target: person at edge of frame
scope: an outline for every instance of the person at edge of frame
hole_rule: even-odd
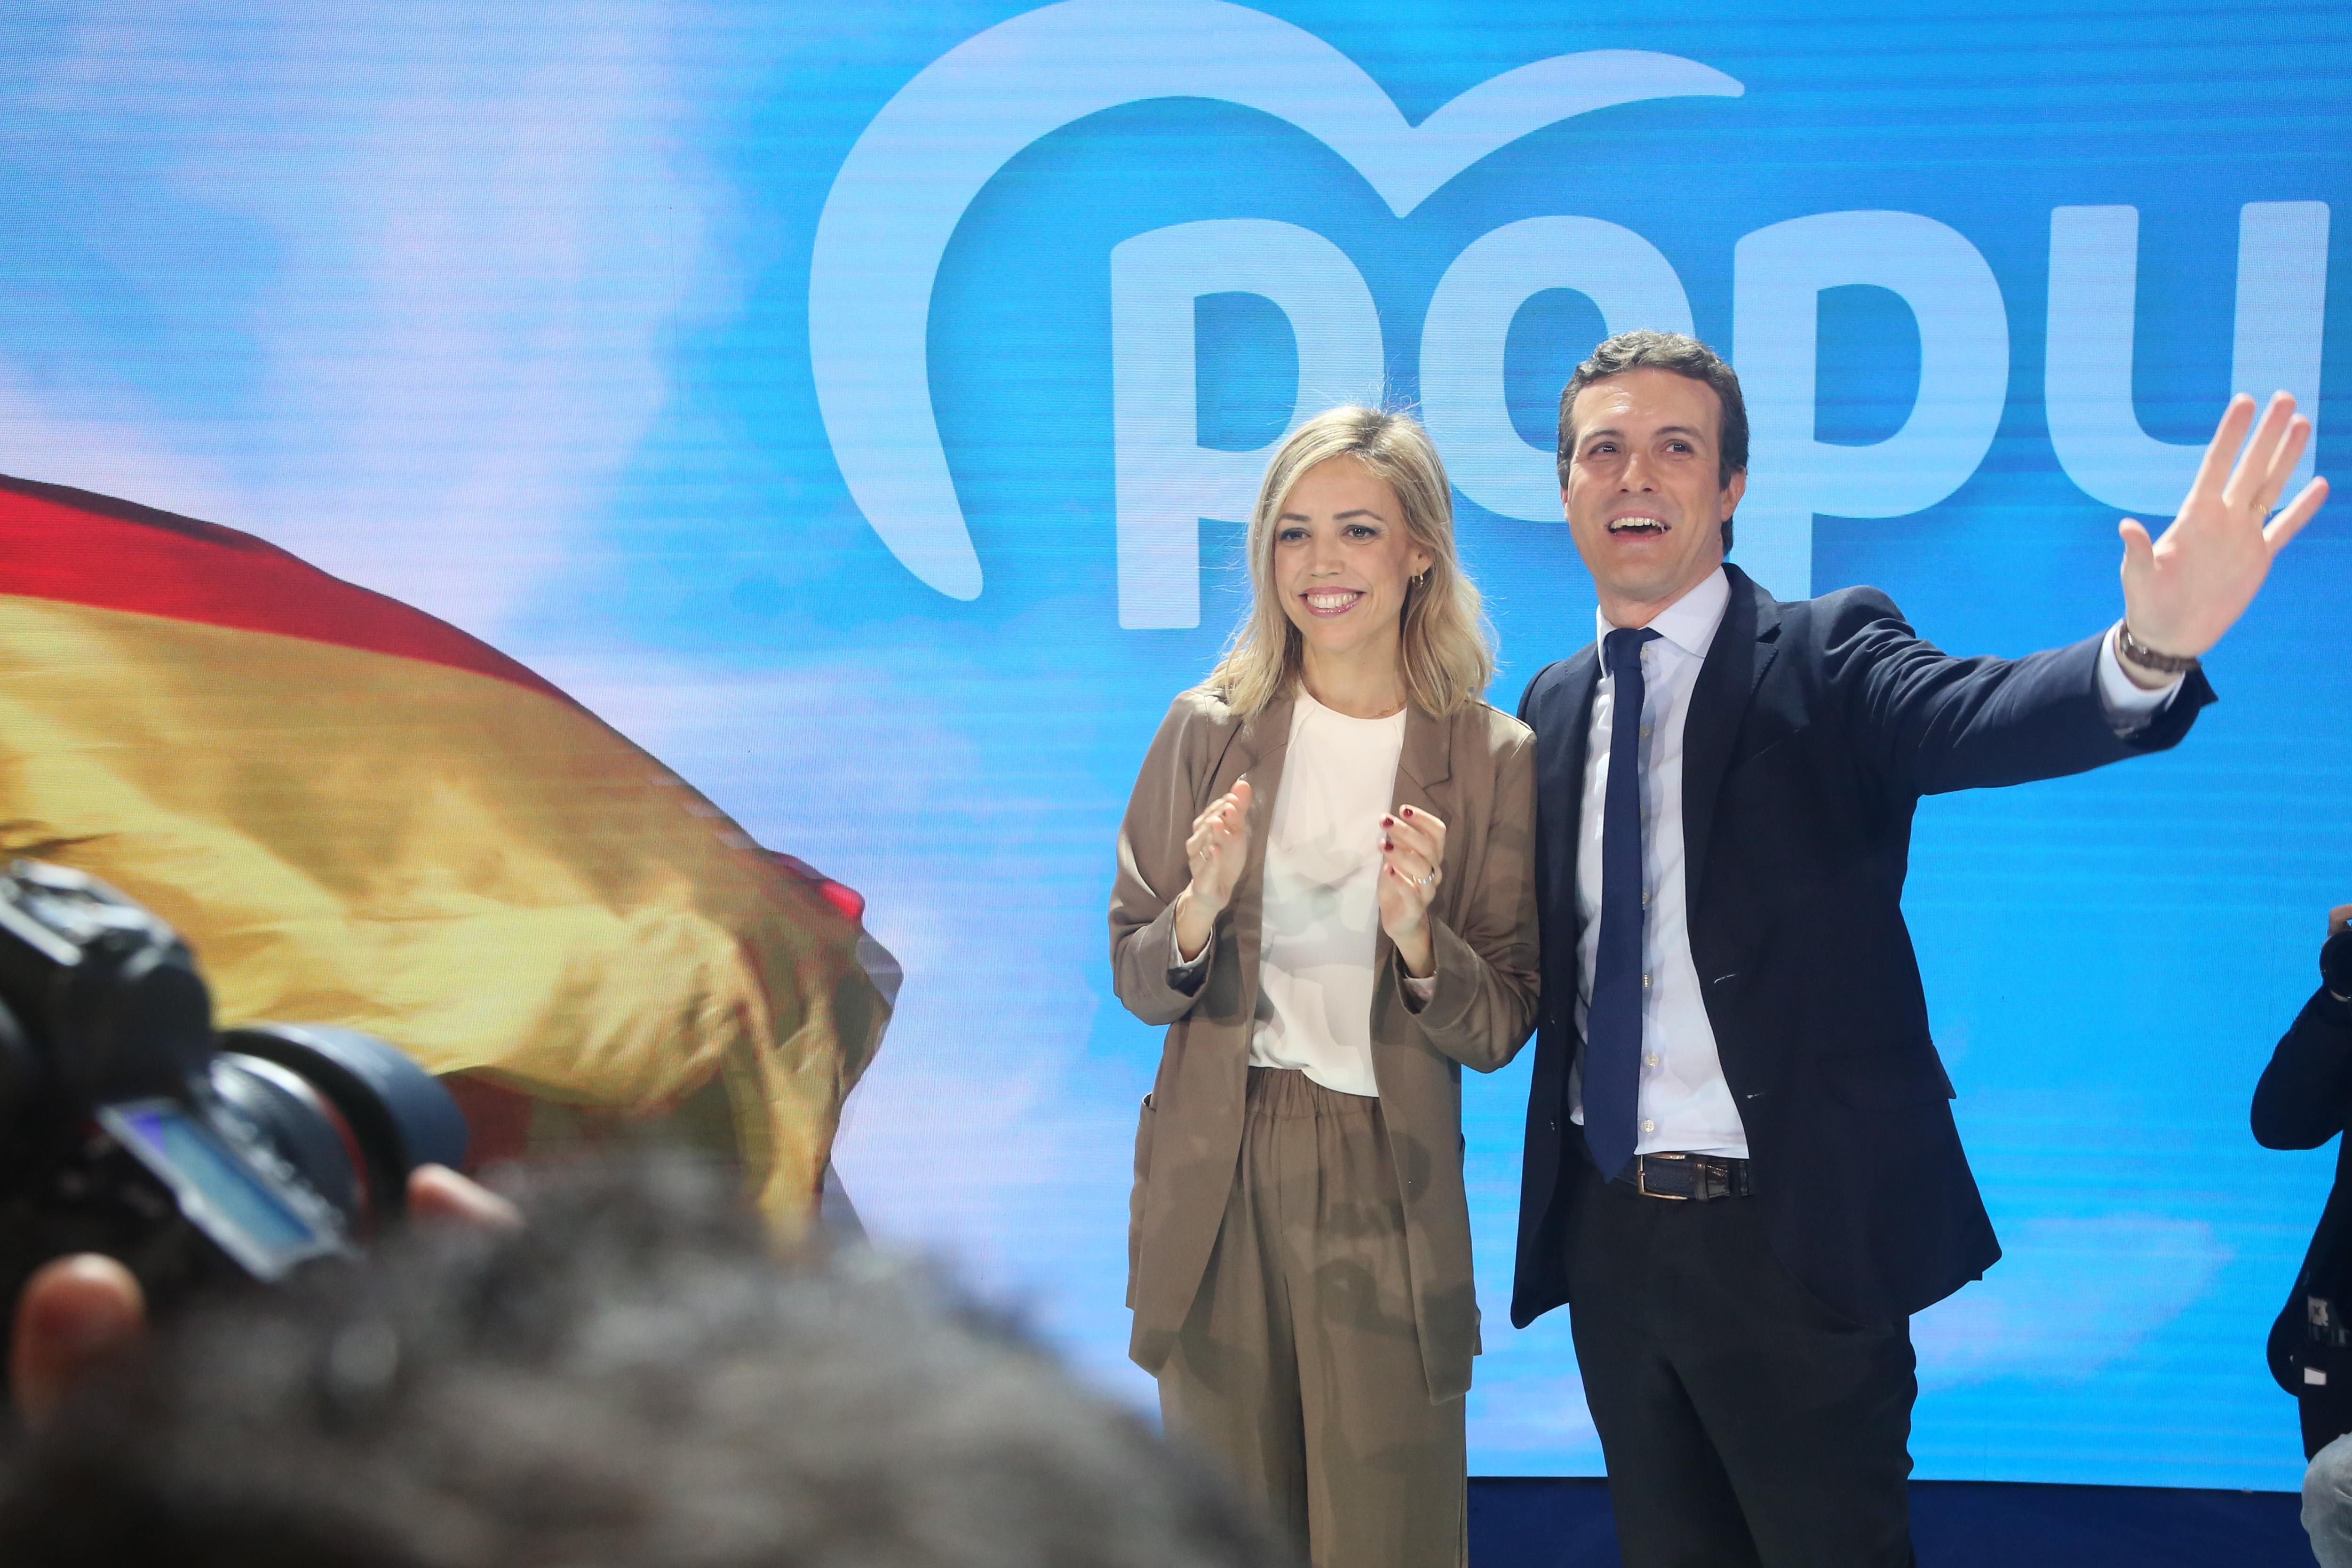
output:
[[[2352,1300],[2352,1139],[2339,1145],[2333,1185],[2292,1289],[2267,1338],[2267,1360],[2273,1377],[2298,1401],[2304,1451],[2309,1463],[2304,1483],[2303,1521],[2322,1568],[2352,1568],[2352,1333],[2343,1317]],[[2316,1149],[2352,1125],[2352,903],[2330,910],[2321,958],[2322,980],[2280,1040],[2256,1087],[2251,1110],[2252,1136],[2263,1148]]]
[[[1448,480],[1423,429],[1402,414],[1345,405],[1310,418],[1276,447],[1256,499],[1247,542],[1255,600],[1207,680],[1176,697],[1142,764],[1120,833],[1108,921],[1117,994],[1144,1022],[1168,1026],[1159,1073],[1139,1115],[1130,1245],[1131,1355],[1157,1378],[1167,1426],[1216,1453],[1320,1568],[1435,1568],[1465,1561],[1465,1395],[1479,1343],[1459,1125],[1460,1068],[1497,1069],[1527,1038],[1535,1008],[1536,925],[1531,876],[1532,773],[1528,731],[1478,700],[1494,668],[1476,592],[1455,560]]]
[[[616,1568],[1295,1568],[1266,1521],[1202,1458],[1163,1441],[1139,1415],[1081,1382],[1009,1317],[934,1270],[814,1237],[780,1251],[729,1164],[670,1152],[504,1166],[499,1194],[432,1168],[411,1182],[410,1223],[376,1238],[368,1257],[187,1304],[149,1329],[132,1277],[89,1255],[52,1264],[21,1296],[13,1351],[21,1425],[0,1459],[0,1560],[14,1568],[497,1568],[560,1563]]]
[[[1916,1385],[1908,1316],[1979,1277],[2000,1251],[1959,1142],[1900,902],[1913,814],[1922,795],[2059,776],[2176,744],[2213,694],[2196,665],[2251,602],[2279,551],[2325,499],[2316,479],[2265,526],[2311,432],[2284,394],[2257,420],[2251,398],[2233,398],[2173,524],[2159,540],[2124,520],[2123,619],[2074,645],[2014,659],[1951,658],[1917,637],[1885,595],[1864,586],[1781,603],[1726,560],[1747,475],[1747,419],[1735,374],[1688,336],[1638,331],[1603,342],[1563,389],[1558,455],[1565,515],[1600,596],[1595,644],[1534,676],[1518,711],[1536,731],[1543,999],[1530,1091],[1512,1321],[1522,1326],[1565,1302],[1628,1568],[1847,1568],[1910,1563],[1907,1440]]]

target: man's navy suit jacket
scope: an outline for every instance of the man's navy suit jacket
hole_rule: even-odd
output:
[[[1726,1078],[1748,1137],[1753,1192],[1776,1255],[1826,1308],[1858,1323],[1891,1323],[1978,1279],[2000,1253],[1959,1142],[1901,903],[1915,805],[1921,795],[2063,775],[2177,743],[2213,694],[2200,674],[2128,740],[2118,736],[2098,693],[2098,637],[2014,660],[1950,658],[1916,637],[1885,594],[1861,587],[1783,605],[1729,566],[1730,601],[1691,696],[1684,742],[1683,808],[1689,944]],[[1528,1113],[1512,1321],[1521,1326],[1569,1299],[1567,1181],[1590,1156],[1568,1110],[1569,1073],[1580,1049],[1577,847],[1597,652],[1591,647],[1534,677],[1518,710],[1538,736],[1538,897],[1542,922],[1542,998]]]
[[[2311,997],[2279,1042],[2257,1085],[2252,1109],[2252,1128],[2257,1142],[2270,1149],[2316,1149],[2352,1127],[2352,1005],[2336,999],[2324,984]],[[2335,1180],[2317,1226],[2286,1302],[2273,1325],[2267,1345],[2270,1368],[2284,1390],[2299,1396],[2305,1385],[2301,1373],[2309,1346],[2306,1297],[2315,1293],[2327,1299],[2340,1311],[2352,1304],[2352,1136],[2339,1142]],[[2312,1363],[2325,1372],[2338,1370],[2330,1363],[2338,1359],[2323,1351]]]

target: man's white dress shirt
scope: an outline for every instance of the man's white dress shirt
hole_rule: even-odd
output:
[[[1729,603],[1730,583],[1720,568],[1648,623],[1659,637],[1640,646],[1645,692],[1642,729],[1644,922],[1642,1056],[1636,1152],[1678,1152],[1747,1158],[1747,1135],[1722,1068],[1689,946],[1683,818],[1684,733],[1695,683]],[[1588,736],[1579,830],[1576,897],[1580,923],[1576,1024],[1582,1036],[1591,993],[1600,929],[1603,821],[1614,705],[1614,679],[1604,664],[1595,691]],[[2144,722],[2179,689],[2179,680],[2154,691],[2137,687],[2119,667],[2112,631],[2102,643],[2097,679],[2110,718],[2121,723]],[[1583,1124],[1580,1057],[1570,1086],[1571,1120]],[[1596,640],[1618,628],[1596,611]]]

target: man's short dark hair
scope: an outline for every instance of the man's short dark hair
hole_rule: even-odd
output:
[[[86,1384],[0,1473],[0,1560],[14,1568],[488,1568],[589,1562],[618,1568],[1272,1568],[1288,1562],[1257,1516],[1197,1460],[1171,1447],[1126,1408],[1084,1388],[1024,1338],[938,1285],[864,1248],[778,1261],[720,1178],[673,1164],[558,1183],[524,1201],[530,1224],[513,1236],[419,1231],[364,1266],[182,1318],[146,1357]]]
[[[1718,486],[1727,486],[1735,475],[1745,472],[1748,458],[1748,422],[1738,377],[1732,367],[1703,342],[1685,334],[1637,329],[1605,339],[1574,371],[1563,389],[1559,407],[1557,464],[1560,486],[1567,487],[1576,439],[1570,417],[1577,395],[1592,384],[1639,368],[1655,368],[1699,381],[1717,392],[1720,409]],[[1723,548],[1727,554],[1733,541],[1733,520],[1727,518],[1721,526]]]

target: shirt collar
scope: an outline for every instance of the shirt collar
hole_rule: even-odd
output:
[[[1727,610],[1730,590],[1727,574],[1719,567],[1651,620],[1648,626],[1664,639],[1692,657],[1704,659]],[[1596,641],[1618,628],[1596,608]]]

